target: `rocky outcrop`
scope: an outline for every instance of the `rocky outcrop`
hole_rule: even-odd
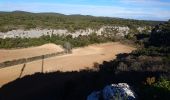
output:
[[[92,33],[96,33],[97,35],[106,34],[110,34],[114,36],[122,36],[122,37],[128,34],[129,34],[130,28],[126,26],[105,26],[101,27],[101,28],[97,30],[95,29],[91,29],[89,28],[85,30],[79,29],[81,30],[77,30],[73,32],[71,32],[66,29],[33,29],[27,30],[19,29],[6,32],[0,32],[0,38],[14,38],[18,37],[25,38],[23,37],[28,38],[35,38],[39,37],[43,35],[53,35],[51,34],[60,35],[72,35],[74,37],[78,37],[80,35],[88,35]],[[139,27],[136,29],[140,32],[141,32],[146,29],[145,28],[145,27]]]
[[[87,98],[87,100],[101,100],[99,99],[106,100],[136,100],[136,96],[132,90],[131,90],[129,85],[126,83],[120,83],[118,84],[113,84],[106,86],[103,90],[95,92],[92,92]]]

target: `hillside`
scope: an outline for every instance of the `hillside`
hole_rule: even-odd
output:
[[[13,12],[0,12],[0,38],[15,38],[19,37],[24,38],[37,38],[42,36],[43,35],[72,35],[73,37],[77,37],[80,35],[88,35],[92,33],[96,33],[98,35],[106,34],[110,34],[113,36],[119,36],[123,37],[127,35],[131,37],[135,34],[137,34],[145,32],[150,32],[153,26],[159,23],[161,23],[161,21],[148,21],[142,20],[124,19],[120,18],[102,17],[98,17],[86,15],[67,15],[56,13],[33,13],[21,11],[15,11]]]
[[[85,15],[67,15],[55,13],[34,13],[19,11],[16,11],[12,12],[0,12],[0,48],[17,48],[24,47],[37,46],[42,45],[48,43],[54,43],[58,45],[63,45],[65,41],[66,42],[69,42],[75,47],[83,46],[94,43],[101,43],[111,41],[115,41],[124,38],[131,39],[131,40],[136,38],[135,35],[138,34],[145,33],[147,34],[151,32],[152,28],[155,24],[159,23],[159,21],[147,21],[141,20],[123,19],[119,18],[101,17],[97,17]]]
[[[107,26],[109,25],[114,26],[112,25],[119,26],[127,26],[131,27],[146,26],[151,26],[161,22],[155,21],[143,21],[128,19],[115,18],[103,17],[97,17],[85,15],[67,15],[55,13],[34,13],[19,11],[15,11],[13,12],[0,12],[0,31],[3,32],[8,31],[13,29],[17,29],[21,28],[22,29],[39,28],[43,28],[62,29],[67,29],[70,31],[74,31],[80,29],[84,29],[88,28],[97,29],[101,27],[102,26]]]
[[[170,21],[159,25],[155,27],[152,31],[150,35],[140,34],[140,40],[144,47],[139,48],[131,53],[125,53],[117,55],[116,59],[111,60],[109,61],[105,61],[101,64],[94,64],[94,69],[86,69],[78,71],[64,72],[56,71],[58,72],[44,73],[37,73],[33,75],[26,76],[20,79],[18,79],[3,86],[0,90],[0,98],[8,100],[14,99],[13,100],[23,99],[34,100],[38,99],[45,100],[50,100],[48,99],[55,100],[57,99],[62,100],[74,100],[76,99],[83,100],[87,99],[87,97],[91,92],[100,90],[104,87],[109,84],[114,83],[124,82],[130,84],[133,88],[135,93],[136,93],[139,100],[169,100],[170,96],[170,54],[169,38],[170,34],[169,29]],[[82,62],[86,62],[83,59]],[[73,66],[70,63],[69,66]],[[93,58],[95,59],[99,57]]]

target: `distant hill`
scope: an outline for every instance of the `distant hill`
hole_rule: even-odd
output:
[[[0,30],[1,32],[5,32],[14,29],[22,28],[24,29],[39,28],[43,28],[62,29],[67,29],[72,31],[80,29],[84,29],[88,28],[97,29],[105,25],[112,25],[127,26],[131,27],[146,26],[153,26],[157,24],[163,22],[161,21],[148,21],[142,20],[124,19],[120,18],[102,17],[98,17],[86,15],[67,15],[56,13],[50,13],[52,12],[46,13],[34,13],[22,11],[4,12],[2,10],[0,13]]]

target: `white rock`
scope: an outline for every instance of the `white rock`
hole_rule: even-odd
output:
[[[83,30],[81,29],[74,32],[70,32],[66,29],[33,29],[27,30],[19,29],[6,32],[0,32],[0,38],[4,38],[4,36],[10,38],[14,38],[19,37],[23,38],[26,37],[35,38],[39,37],[43,35],[49,35],[53,34],[58,35],[67,35],[71,34],[74,37],[78,37],[80,35],[88,35],[95,32],[97,35],[101,35],[102,33],[113,34],[123,36],[129,33],[129,28],[124,26],[103,26],[97,30],[88,28],[88,29]],[[114,31],[119,31],[115,33],[114,32]]]
[[[99,97],[101,97],[105,100],[135,100],[136,98],[134,93],[130,88],[130,86],[126,83],[121,83],[117,84],[112,84],[107,86],[101,91],[96,92],[92,92],[87,98],[87,100],[99,100]]]

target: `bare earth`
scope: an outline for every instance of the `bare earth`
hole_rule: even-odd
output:
[[[63,50],[60,46],[53,44],[46,44],[41,46],[35,47],[26,48],[22,49],[18,49],[10,50],[0,49],[0,63],[5,61],[9,61],[22,58],[34,57],[35,56],[47,54],[58,52],[64,51]]]
[[[49,58],[44,60],[44,72],[51,72],[59,70],[62,71],[70,71],[83,69],[87,67],[92,68],[94,63],[96,62],[101,64],[103,61],[107,61],[111,60],[115,58],[117,54],[122,53],[128,53],[136,49],[133,47],[129,46],[116,42],[112,43],[108,43],[91,45],[86,47],[73,49],[73,53],[71,54]],[[4,58],[2,57],[0,57],[0,61],[3,61],[16,58],[20,58],[30,56],[41,55],[44,53],[56,52],[56,48],[58,52],[59,51],[62,51],[62,48],[53,44],[46,44],[46,45],[38,47],[26,48],[28,49],[14,50],[14,51],[19,53],[20,54],[15,54],[11,53],[11,54],[6,53],[6,54],[1,52],[1,51],[6,52],[12,52],[9,50],[0,50],[0,55],[4,54]],[[19,77],[23,64],[19,65],[13,66],[6,68],[0,69],[0,86],[1,86],[9,82],[14,80]],[[22,75],[22,77],[26,75],[30,75],[35,73],[37,72],[41,72],[42,70],[42,60],[38,60],[40,61],[36,61],[29,63],[27,63]]]

